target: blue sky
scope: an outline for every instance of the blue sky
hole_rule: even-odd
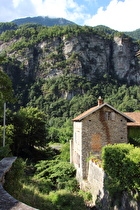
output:
[[[121,31],[132,31],[140,28],[140,23],[139,19],[140,15],[139,8],[140,10],[140,0],[0,0],[0,22],[8,22],[18,18],[39,16],[60,17],[67,19],[76,23],[76,24],[83,25],[93,26],[100,25],[104,25],[116,30]]]

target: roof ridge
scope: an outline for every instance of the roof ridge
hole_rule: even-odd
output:
[[[135,122],[135,120],[134,120],[130,117],[119,111],[110,105],[106,103],[103,103],[103,104],[99,106],[100,105],[98,105],[94,107],[92,107],[79,115],[73,119],[71,120],[74,121],[80,121],[89,115],[96,111],[100,109],[104,106],[106,105],[107,106],[112,109],[116,112],[123,116],[128,120],[130,121],[128,122]]]

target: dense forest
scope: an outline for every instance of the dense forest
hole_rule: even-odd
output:
[[[20,167],[26,169],[20,173],[26,174],[29,178],[28,180],[22,177],[17,188],[19,190],[22,182],[22,189],[20,193],[11,189],[7,189],[14,192],[14,196],[27,203],[41,209],[64,209],[59,206],[72,206],[66,209],[72,209],[75,204],[80,209],[85,209],[84,199],[86,203],[91,202],[91,195],[80,191],[78,184],[75,179],[75,170],[69,163],[69,141],[72,137],[72,119],[79,114],[97,104],[98,97],[101,96],[104,100],[115,108],[122,112],[131,112],[140,111],[140,84],[133,82],[128,82],[125,78],[119,79],[117,75],[111,72],[107,73],[99,71],[95,72],[91,79],[87,76],[91,70],[87,66],[82,75],[74,73],[71,69],[71,65],[76,65],[82,57],[75,51],[68,55],[66,60],[63,51],[63,43],[61,42],[52,49],[51,41],[57,43],[56,39],[61,41],[63,36],[67,41],[73,37],[84,36],[82,37],[93,35],[102,39],[109,43],[116,36],[129,39],[139,47],[139,40],[134,40],[125,33],[117,32],[102,26],[92,28],[92,27],[72,25],[68,26],[58,26],[48,27],[35,24],[26,24],[19,26],[13,23],[6,24],[0,24],[0,43],[2,47],[0,58],[0,91],[1,95],[0,102],[0,112],[1,116],[0,133],[2,137],[3,127],[3,104],[5,101],[7,105],[6,118],[6,147],[1,149],[0,157],[7,155],[15,155],[24,159],[14,167]],[[30,194],[32,190],[32,195],[36,197],[37,201],[31,202],[32,198],[27,201],[23,196],[25,192]],[[64,145],[60,151],[52,149],[49,145],[58,143]],[[130,143],[135,141],[136,146],[140,144],[140,138],[130,139]],[[45,49],[37,47],[47,40],[48,45]],[[11,172],[11,177],[15,176],[15,172]],[[100,53],[100,49],[96,47],[96,51]],[[59,190],[55,194],[51,190]],[[30,190],[27,188],[30,182]],[[46,193],[50,196],[44,197]],[[52,76],[50,70],[54,72]],[[70,192],[74,192],[72,196]],[[73,199],[73,203],[69,202]],[[139,64],[139,57],[137,59]]]

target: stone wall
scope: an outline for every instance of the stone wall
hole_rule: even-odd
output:
[[[33,208],[21,202],[20,202],[14,198],[4,190],[3,185],[5,181],[4,176],[5,178],[5,174],[9,171],[12,166],[12,165],[16,159],[16,157],[5,157],[7,158],[3,158],[0,162],[0,210],[35,210],[35,208]]]
[[[102,168],[97,165],[96,163],[91,160],[89,162],[89,167],[87,180],[82,180],[80,183],[80,187],[82,190],[91,192],[92,196],[92,206],[97,206],[95,207],[99,210],[139,210],[140,208],[140,202],[136,202],[131,195],[128,195],[125,191],[123,194],[121,198],[120,199],[120,206],[117,206],[116,203],[116,198],[113,198],[115,199],[111,201],[111,199],[109,196],[109,194],[105,188],[104,184],[107,176]]]
[[[82,140],[80,138],[79,141],[82,141],[81,146],[81,151],[80,155],[82,166],[81,166],[83,178],[87,178],[88,172],[88,164],[87,160],[90,156],[94,155],[95,156],[99,156],[101,155],[102,147],[108,144],[121,143],[127,143],[127,122],[125,118],[121,115],[119,113],[115,112],[110,108],[108,106],[104,106],[104,107],[93,113],[82,120],[82,132],[81,130]],[[108,119],[105,118],[107,117]]]
[[[83,173],[82,175],[83,171],[82,168],[83,166],[82,157],[81,153],[82,155],[82,122],[74,122],[73,127],[74,125],[73,140],[71,142],[71,163],[73,163],[75,167],[77,172],[76,175],[77,179],[80,180],[83,178]]]
[[[88,176],[87,180],[88,180],[90,186],[90,190],[93,196],[93,202],[95,205],[95,201],[98,199],[96,198],[103,199],[104,195],[104,180],[106,175],[105,174],[102,168],[98,167],[95,163],[93,163],[91,159],[89,162],[89,167]]]

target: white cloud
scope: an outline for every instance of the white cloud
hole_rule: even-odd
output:
[[[140,14],[139,10],[140,6],[140,0],[126,0],[123,2],[119,0],[112,0],[109,5],[105,9],[102,7],[99,8],[96,15],[94,15],[88,19],[84,22],[85,25],[89,25],[93,26],[100,25],[104,25],[116,30],[121,31],[131,31],[140,28],[140,22],[139,24]]]
[[[58,0],[44,0],[46,1],[38,0],[31,0],[33,5],[35,6],[36,13],[37,15],[48,16],[61,17],[65,17],[66,15],[66,2],[65,0],[61,0],[61,2]]]
[[[13,0],[13,4],[14,8],[17,8],[20,3],[20,0]]]
[[[80,6],[73,0],[43,0],[45,1],[39,0],[31,0],[31,1],[34,6],[36,10],[36,15],[39,15],[53,17],[62,17],[68,19],[72,21],[77,21],[77,20],[85,17],[83,13],[84,8],[83,4],[82,6]]]
[[[74,0],[4,0],[0,0],[2,2],[0,8],[0,21],[6,22],[7,21],[11,21],[15,19],[30,16],[30,17],[37,16],[44,16],[65,18],[74,22],[78,24],[94,26],[99,25],[104,25],[108,26],[113,29],[121,31],[131,31],[140,28],[139,20],[140,18],[140,14],[139,10],[140,6],[140,0],[110,0],[110,4],[106,7],[100,7],[95,15],[91,15],[94,14],[98,4],[98,0],[80,0],[82,1]],[[92,9],[92,14],[91,12]]]

